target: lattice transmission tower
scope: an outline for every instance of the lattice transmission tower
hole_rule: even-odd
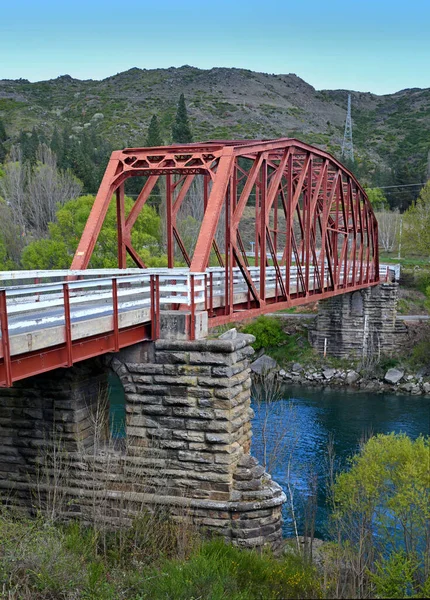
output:
[[[354,154],[352,134],[351,104],[351,96],[352,95],[348,94],[348,100],[347,113],[345,125],[344,136],[342,146],[342,158],[352,161],[354,161]]]

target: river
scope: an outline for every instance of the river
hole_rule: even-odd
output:
[[[323,539],[328,537],[329,510],[326,502],[328,446],[331,439],[335,455],[336,470],[348,468],[348,460],[358,449],[361,440],[378,433],[403,432],[412,438],[430,434],[430,401],[429,397],[354,392],[346,390],[320,389],[288,386],[283,389],[283,400],[269,405],[253,403],[254,412],[252,452],[260,461],[264,462],[264,447],[266,447],[266,462],[274,479],[281,485],[288,496],[288,481],[293,497],[299,533],[304,534],[305,514],[313,504],[316,508],[315,535]],[[288,501],[284,510],[284,534],[289,537],[293,534],[293,523]],[[273,459],[273,454],[277,455],[277,459]]]

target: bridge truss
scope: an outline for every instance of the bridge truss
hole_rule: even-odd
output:
[[[212,308],[210,315],[218,323],[238,319],[237,311],[244,311],[248,316],[272,310],[275,303],[282,308],[373,285],[379,282],[378,241],[377,221],[364,190],[348,170],[328,153],[294,139],[285,138],[265,141],[221,141],[163,147],[137,148],[113,152],[73,261],[71,269],[87,269],[113,194],[116,200],[118,245],[118,268],[125,268],[127,253],[137,266],[145,269],[145,264],[132,244],[131,229],[154,189],[163,190],[168,267],[173,268],[177,259],[188,265],[191,273],[203,273],[215,261],[225,269],[224,293],[223,302]],[[201,182],[202,221],[196,243],[190,249],[181,237],[177,219],[181,209],[197,180]],[[125,183],[128,178],[142,177],[142,188],[129,214],[125,214]],[[238,269],[246,287],[246,294],[235,295],[233,288]],[[275,286],[269,292],[266,282],[268,267],[274,272]],[[253,249],[252,254],[244,248],[251,238]],[[253,215],[251,236],[249,231],[249,215],[251,209]],[[292,268],[297,275],[292,282]],[[254,275],[258,266],[258,282]]]

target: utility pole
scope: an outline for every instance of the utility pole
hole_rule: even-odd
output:
[[[354,161],[354,153],[352,135],[352,130],[351,107],[351,94],[348,94],[348,100],[346,121],[345,124],[344,137],[342,145],[342,158],[352,161]]]

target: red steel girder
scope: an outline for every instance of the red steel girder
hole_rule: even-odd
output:
[[[364,191],[351,172],[327,152],[294,139],[282,138],[274,140],[230,140],[146,148],[131,148],[113,153],[73,260],[72,269],[87,268],[112,196],[116,192],[118,224],[118,265],[125,266],[126,251],[138,266],[145,266],[131,243],[131,229],[155,186],[164,180],[168,267],[173,267],[176,259],[185,260],[193,273],[202,272],[207,268],[214,248],[219,263],[226,266],[225,289],[225,315],[234,313],[233,267],[239,266],[248,290],[248,297],[262,309],[267,301],[266,270],[273,263],[276,270],[276,298],[287,300],[298,291],[304,298],[317,295],[322,298],[346,286],[373,285],[379,281],[378,232],[375,216]],[[195,247],[186,247],[180,236],[177,220],[193,184],[199,177],[203,177],[202,220]],[[259,285],[252,281],[245,250],[242,228],[246,207],[255,206],[255,219],[253,223],[254,261],[259,270]],[[124,214],[124,183],[130,177],[141,177],[144,182],[141,192],[129,214]],[[291,270],[294,266],[297,277],[298,290],[291,287]],[[226,223],[220,239],[221,216]],[[175,258],[175,247],[180,250],[180,256]]]

